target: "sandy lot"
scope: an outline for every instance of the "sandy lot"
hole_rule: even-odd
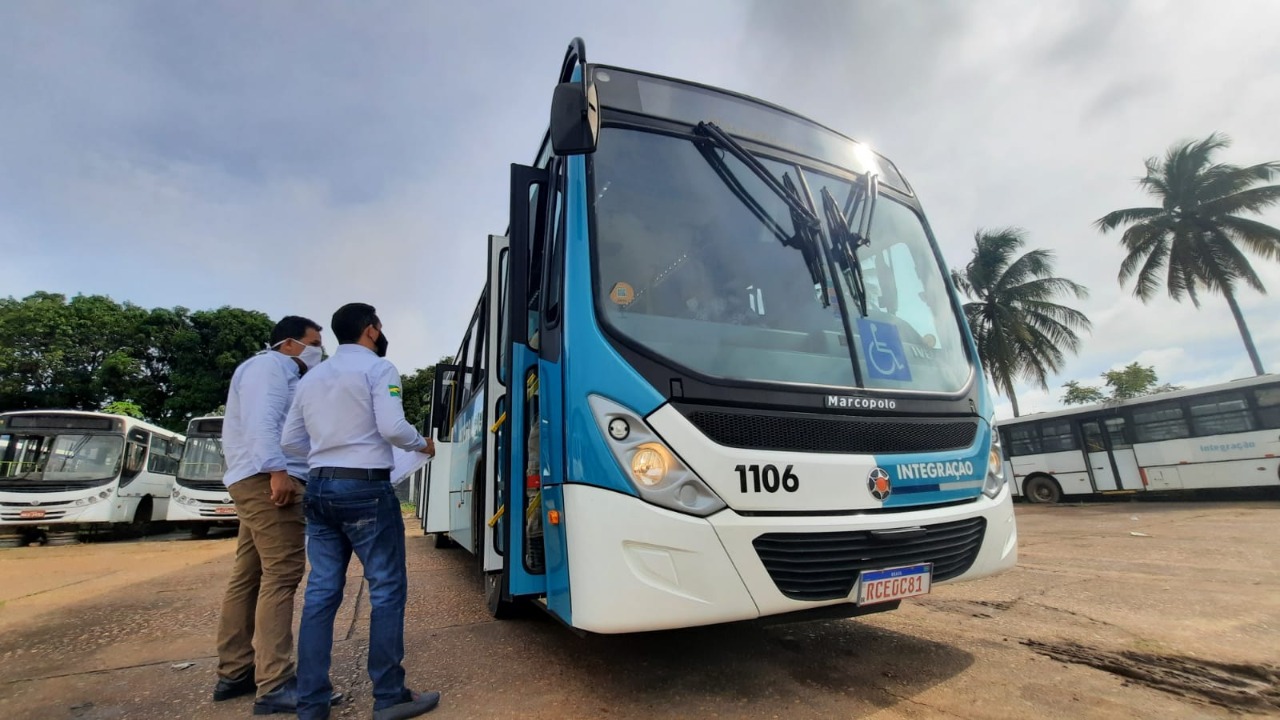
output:
[[[408,540],[411,588],[406,663],[412,685],[444,692],[436,718],[1144,718],[1198,718],[1280,713],[1280,501],[1243,502],[1112,502],[1053,507],[1019,506],[1020,567],[985,581],[937,587],[928,598],[905,602],[899,611],[860,619],[769,626],[755,623],[629,636],[578,637],[547,618],[497,622],[484,613],[482,589],[464,552],[432,549],[430,540],[411,530]],[[170,539],[0,551],[0,718],[231,718],[249,715],[251,700],[209,703],[214,676],[213,635],[234,541]],[[335,717],[369,717],[370,699],[364,664],[368,608],[360,581],[352,581],[336,633],[334,680],[354,697]]]

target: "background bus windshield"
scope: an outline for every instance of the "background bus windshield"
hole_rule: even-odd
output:
[[[193,480],[214,480],[221,481],[225,472],[225,468],[220,437],[188,437],[183,452],[182,458],[177,473],[177,478]]]
[[[828,274],[829,304],[824,307],[820,290],[798,246],[784,242],[796,233],[786,204],[732,155],[698,146],[690,139],[637,130],[604,128],[594,157],[596,297],[603,321],[615,331],[660,356],[706,376],[744,380],[839,386],[856,385],[845,326],[835,288],[849,286]],[[872,368],[856,345],[864,387],[953,392],[962,388],[970,371],[947,287],[918,217],[905,206],[882,197],[873,227],[874,247],[861,250],[868,291],[868,323],[859,321],[856,302],[849,301],[856,344],[866,328],[875,333],[881,354]],[[824,184],[842,201],[850,196],[850,182],[804,170],[804,177],[816,192]],[[760,158],[772,174],[800,183],[801,170],[794,165]],[[770,220],[763,220],[747,206],[756,202]]]
[[[124,444],[123,437],[111,435],[67,434],[50,435],[28,434],[0,434],[0,480],[88,481],[113,479],[118,473]]]

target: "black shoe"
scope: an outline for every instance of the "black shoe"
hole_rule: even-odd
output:
[[[406,689],[404,699],[398,704],[379,710],[375,710],[373,714],[374,720],[405,720],[422,715],[432,710],[438,705],[440,698],[440,692],[417,693]]]
[[[288,714],[296,714],[299,696],[295,677],[291,678],[283,684],[255,701],[253,709],[253,715]],[[330,707],[339,706],[345,697],[342,692],[332,692],[330,700]]]
[[[233,679],[219,678],[213,692],[213,701],[218,702],[227,700],[253,693],[256,689],[254,669],[250,668],[242,674],[240,678]]]

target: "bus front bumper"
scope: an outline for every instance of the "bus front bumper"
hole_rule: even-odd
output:
[[[194,521],[235,523],[239,520],[234,505],[224,503],[219,499],[212,500],[196,499],[194,504],[182,504],[175,498],[169,502],[166,519],[170,522],[189,522]]]
[[[727,509],[703,519],[662,509],[634,497],[586,485],[570,484],[563,486],[573,627],[599,633],[624,633],[730,622],[854,603],[859,592],[855,582],[847,595],[819,601],[789,598],[774,579],[753,542],[762,535],[789,535],[822,542],[826,533],[890,531],[950,524],[968,529],[967,537],[973,538],[973,527],[981,527],[980,539],[969,542],[964,563],[949,566],[958,573],[945,582],[971,580],[1011,569],[1016,562],[1017,532],[1008,487],[995,500],[981,496],[971,503],[919,510],[854,516],[746,516]],[[774,574],[786,576],[773,559]],[[897,543],[888,532],[886,543]],[[889,562],[884,568],[905,564]]]

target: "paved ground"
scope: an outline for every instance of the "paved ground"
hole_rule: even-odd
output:
[[[446,699],[433,718],[1116,718],[1206,718],[1280,712],[1280,501],[1171,503],[1129,502],[1018,508],[1022,550],[1019,569],[987,581],[938,587],[927,599],[906,602],[900,611],[853,620],[770,626],[755,623],[643,635],[581,638],[546,619],[498,623],[487,618],[479,581],[468,572],[468,555],[431,549],[429,539],[410,534],[411,598],[407,666],[414,685],[442,690]],[[236,718],[250,714],[248,699],[215,705],[206,700],[213,681],[213,630],[233,541],[153,541],[0,550],[0,718]],[[338,625],[334,678],[355,700],[335,717],[369,717],[369,686],[363,671],[368,610],[359,582],[352,582]]]

